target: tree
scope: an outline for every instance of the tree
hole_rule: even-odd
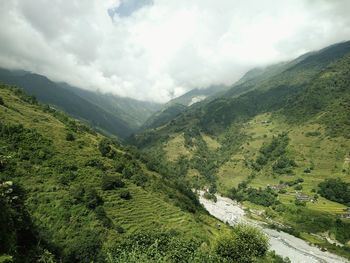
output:
[[[333,179],[335,178],[330,178],[332,179],[327,179],[319,184],[320,189],[318,192],[320,195],[332,201],[338,202],[346,205],[350,205],[350,183],[345,182],[343,181],[339,178]]]
[[[216,253],[227,260],[229,262],[245,263],[249,263],[254,262],[256,258],[263,257],[265,256],[268,250],[268,238],[261,231],[254,227],[247,225],[239,224],[233,227],[233,231],[231,234],[220,237],[216,244],[215,249]]]

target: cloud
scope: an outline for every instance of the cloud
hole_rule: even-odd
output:
[[[133,13],[142,8],[148,5],[152,5],[153,4],[153,0],[122,0],[118,5],[113,8],[111,8],[108,10],[111,17],[112,16],[116,14],[121,17],[124,17],[132,15],[132,13]]]
[[[0,0],[0,66],[10,68],[23,69],[46,75],[55,81],[64,81],[82,88],[114,93],[123,96],[164,102],[195,87],[204,87],[214,84],[232,84],[246,71],[252,67],[290,59],[305,52],[321,48],[332,43],[350,39],[350,2],[346,0],[331,1],[327,0],[268,0],[264,1],[256,0],[194,0],[190,1],[168,0],[109,0],[105,1],[93,0],[86,1],[78,0],[71,1],[51,0]]]

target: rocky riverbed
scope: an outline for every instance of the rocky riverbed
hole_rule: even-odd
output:
[[[288,257],[294,263],[349,263],[349,261],[331,253],[322,251],[318,248],[310,245],[306,242],[287,233],[266,228],[261,222],[255,221],[247,218],[243,209],[240,204],[228,198],[217,195],[217,202],[203,198],[203,192],[201,192],[199,199],[201,203],[207,210],[210,214],[224,222],[233,225],[240,222],[254,225],[262,229],[266,233],[269,238],[270,245],[270,249],[275,251],[278,254],[284,257]]]

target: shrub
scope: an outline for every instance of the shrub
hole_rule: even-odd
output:
[[[119,225],[115,226],[115,228],[116,232],[120,234],[125,233],[125,231],[123,227]]]
[[[110,228],[113,224],[111,220],[107,215],[103,207],[102,206],[98,206],[97,208],[96,206],[95,212],[97,219],[101,222],[104,227]]]
[[[305,170],[304,168],[304,173],[311,173],[311,169],[310,168],[306,168]]]
[[[74,141],[75,139],[74,135],[72,133],[68,132],[66,135],[66,140],[69,141]]]
[[[65,251],[65,255],[63,261],[64,263],[93,262],[99,262],[99,256],[102,243],[100,238],[98,234],[93,232],[84,232],[79,236],[69,245]]]
[[[101,186],[103,190],[112,190],[117,188],[121,188],[125,186],[125,183],[117,176],[108,176],[106,175],[102,177],[102,184]]]
[[[214,200],[212,201],[217,202],[217,196],[216,198],[215,194],[210,194],[212,193],[205,192],[203,196],[205,198],[209,200]]]
[[[148,180],[147,176],[142,173],[138,173],[138,174],[133,175],[131,179],[132,179],[132,182],[139,186],[145,186]]]
[[[63,185],[70,185],[68,184],[76,178],[76,174],[72,173],[73,172],[69,172],[67,173],[66,173],[60,176],[62,177],[59,178],[59,182]]]
[[[300,184],[297,185],[293,188],[298,191],[303,189],[302,185]]]
[[[128,200],[132,198],[132,197],[129,191],[128,190],[124,190],[120,192],[120,197],[123,199]]]
[[[3,100],[1,96],[0,99],[0,105],[5,105]]]
[[[107,139],[105,138],[100,141],[98,146],[99,150],[100,151],[102,156],[106,157],[107,155],[111,150],[110,141]]]
[[[322,134],[318,131],[313,131],[309,132],[307,132],[306,131],[305,136],[308,137],[320,136]]]
[[[247,225],[239,224],[233,227],[233,231],[230,235],[226,235],[219,238],[215,247],[216,253],[230,262],[249,263],[254,262],[256,258],[265,256],[268,250],[268,238],[261,231],[254,227]]]
[[[306,206],[306,202],[305,201],[301,201],[297,199],[295,201],[295,205],[300,206]]]
[[[106,168],[101,160],[96,159],[92,159],[90,160],[85,163],[85,166],[94,167],[101,170],[106,170]]]
[[[90,209],[94,209],[99,206],[103,204],[103,200],[102,199],[98,194],[96,190],[92,188],[87,188],[85,192],[85,202],[86,206]]]

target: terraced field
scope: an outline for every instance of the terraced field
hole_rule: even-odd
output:
[[[220,234],[220,230],[216,227],[218,222],[214,219],[205,215],[192,216],[192,215],[184,212],[179,208],[173,206],[166,202],[160,197],[152,193],[146,191],[139,187],[130,185],[128,188],[130,190],[132,197],[130,200],[126,200],[119,198],[118,191],[108,192],[104,194],[104,199],[108,201],[105,207],[107,213],[113,221],[119,222],[127,232],[131,233],[142,230],[150,230],[154,229],[169,230],[174,229],[195,236],[203,238],[209,234],[209,236],[213,235],[216,236]]]

